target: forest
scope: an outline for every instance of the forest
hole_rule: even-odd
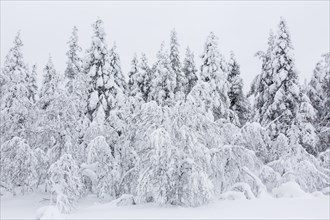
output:
[[[1,193],[10,192],[13,196],[41,190],[49,194],[51,203],[62,213],[71,213],[78,201],[93,193],[102,202],[122,198],[123,202],[135,204],[154,203],[161,206],[170,205],[193,207],[205,205],[215,199],[230,199],[237,196],[253,199],[268,196],[280,197],[279,186],[288,183],[295,184],[307,193],[319,192],[330,195],[330,53],[321,54],[309,81],[301,84],[295,64],[293,45],[287,23],[282,17],[274,32],[269,32],[267,49],[256,51],[255,57],[261,61],[260,71],[253,80],[248,93],[244,94],[239,61],[232,52],[228,60],[224,58],[218,45],[218,38],[213,32],[207,34],[203,54],[197,56],[188,47],[183,57],[179,52],[180,43],[175,29],[170,34],[170,45],[161,44],[155,63],[150,64],[145,54],[134,55],[129,73],[123,73],[115,43],[112,47],[107,44],[103,21],[98,18],[92,25],[93,31],[90,46],[84,50],[79,46],[78,27],[73,27],[71,36],[68,40],[66,70],[62,73],[57,71],[50,56],[46,65],[42,67],[42,84],[38,86],[37,64],[28,67],[23,58],[21,32],[17,33],[12,46],[2,64],[0,79],[0,167],[1,171],[0,182]],[[195,59],[201,59],[201,66],[196,66]]]

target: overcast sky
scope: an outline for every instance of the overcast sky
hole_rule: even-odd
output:
[[[188,45],[195,52],[196,64],[200,64],[200,56],[207,36],[211,30],[219,37],[219,50],[228,60],[230,51],[234,51],[241,66],[241,73],[247,90],[254,76],[260,72],[260,61],[253,55],[259,50],[265,50],[270,29],[276,30],[281,15],[287,20],[295,50],[296,66],[299,71],[301,80],[310,77],[316,62],[320,59],[321,55],[329,51],[329,1],[270,1],[237,1],[233,2],[225,1],[191,2],[183,1],[179,2],[147,1],[134,2],[76,1],[67,2],[61,1],[31,1],[1,2],[1,66],[17,31],[21,30],[22,38],[24,45],[24,59],[30,65],[38,63],[38,74],[42,74],[42,69],[47,62],[48,54],[52,55],[55,66],[59,71],[63,72],[65,68],[67,44],[73,25],[77,26],[79,30],[79,42],[85,51],[91,43],[92,30],[91,25],[98,17],[104,20],[108,45],[111,46],[116,41],[123,72],[127,75],[134,52],[140,53],[145,52],[150,62],[153,62],[163,39],[168,47],[170,30],[174,28],[177,30],[181,56],[183,61],[185,49]]]

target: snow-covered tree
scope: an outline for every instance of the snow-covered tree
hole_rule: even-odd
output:
[[[138,94],[139,93],[141,81],[143,79],[139,79],[140,76],[139,71],[139,66],[138,59],[136,54],[134,54],[134,56],[131,62],[131,69],[129,72],[128,77],[129,75],[128,86],[129,92],[131,96],[134,96]]]
[[[174,99],[176,83],[176,76],[171,66],[170,60],[167,54],[164,50],[164,43],[162,43],[160,49],[157,54],[157,60],[152,70],[153,74],[151,83],[152,85],[150,89],[150,100],[154,100],[160,105],[171,105],[172,102],[173,104]]]
[[[230,109],[234,111],[238,116],[241,125],[245,124],[249,118],[249,103],[244,94],[243,93],[243,81],[241,77],[240,76],[240,67],[237,61],[233,52],[231,52],[231,55],[230,60],[228,64],[228,73],[229,91],[228,95],[230,100]]]
[[[116,51],[116,45],[110,51],[105,41],[106,34],[105,34],[102,20],[99,19],[92,25],[94,33],[91,46],[87,51],[84,66],[84,72],[89,76],[88,85],[89,85],[88,92],[87,110],[90,121],[94,118],[98,108],[103,108],[107,117],[109,116],[110,110],[116,107],[118,100],[117,96],[125,93],[126,85],[121,70],[119,57]]]
[[[185,88],[185,94],[187,95],[192,89],[196,84],[198,79],[197,74],[197,70],[195,66],[194,55],[190,50],[189,46],[188,48],[187,46],[186,52],[186,56],[184,60],[183,65],[182,72],[185,74],[186,82],[184,86]]]
[[[22,193],[30,191],[36,186],[38,180],[37,173],[37,169],[38,163],[34,152],[24,139],[17,137],[13,137],[12,139],[7,141],[2,144],[0,150],[1,154],[0,163],[1,175],[0,179],[3,184],[5,184],[5,187],[13,193],[13,195],[16,195],[16,188],[20,188]]]
[[[31,111],[32,103],[30,100],[30,90],[33,89],[29,87],[29,72],[23,58],[22,49],[23,44],[20,36],[20,32],[18,32],[14,40],[14,44],[5,58],[5,59],[1,73],[2,79],[0,103],[0,134],[2,143],[14,137],[14,136],[25,137],[28,128],[32,122],[30,117],[33,112]]]
[[[313,109],[311,109],[308,98],[303,94],[298,81],[298,75],[295,66],[292,52],[293,50],[291,39],[285,20],[281,18],[276,36],[270,35],[267,53],[261,55],[263,63],[262,66],[262,72],[255,84],[255,98],[254,107],[256,114],[254,119],[262,124],[260,125],[267,127],[271,133],[271,138],[276,138],[280,133],[287,134],[288,129],[293,125],[308,123],[311,118],[313,118]],[[301,137],[305,135],[300,132]]]
[[[254,152],[249,150],[244,147],[235,145],[224,145],[226,146],[215,147],[210,151],[211,159],[211,178],[214,184],[216,196],[231,189],[234,185],[238,183],[244,183],[248,184],[251,189],[257,197],[261,192],[260,191],[262,187],[256,180],[249,175],[249,172],[245,172],[245,166],[251,172],[257,174],[262,167],[262,163],[260,159],[254,154]]]
[[[270,105],[270,98],[269,100],[270,93],[269,88],[273,83],[273,68],[272,70],[274,59],[274,55],[275,39],[276,37],[271,30],[268,39],[268,48],[265,54],[261,51],[257,52],[256,56],[257,56],[261,59],[262,63],[261,73],[256,76],[251,85],[251,88],[247,96],[253,96],[253,104],[254,112],[253,116],[255,121],[260,121],[259,119],[266,110],[266,106]]]
[[[303,190],[307,192],[312,192],[321,190],[329,186],[329,180],[330,182],[329,174],[329,170],[324,169],[321,165],[320,161],[306,151],[301,145],[292,143],[289,138],[288,145],[282,155],[279,159],[271,162],[267,165],[275,171],[280,174],[281,178],[279,181],[279,183],[287,182],[292,180],[298,183]]]
[[[141,55],[140,66],[140,75],[142,79],[141,78],[140,91],[142,92],[143,98],[145,102],[151,99],[150,96],[151,96],[150,91],[151,93],[152,81],[152,72],[148,64],[148,62],[145,54],[143,54]]]
[[[330,125],[329,120],[330,116],[329,112],[330,110],[329,106],[330,100],[329,96],[330,72],[330,53],[323,55],[323,59],[317,63],[313,73],[311,81],[307,84],[307,94],[312,104],[316,111],[316,117],[313,124],[315,125],[319,138],[319,143],[318,151],[323,151],[329,147],[327,143],[329,143],[330,139],[330,128],[329,130]]]
[[[139,202],[149,202],[153,201],[160,204],[176,204],[186,206],[197,206],[207,203],[213,196],[213,186],[208,177],[208,163],[209,159],[207,156],[208,146],[215,144],[218,136],[210,136],[214,133],[215,125],[208,118],[200,113],[197,107],[192,104],[192,100],[188,97],[188,103],[180,101],[173,107],[159,106],[154,102],[150,102],[143,105],[141,109],[132,119],[133,123],[130,132],[129,141],[135,150],[137,157],[132,157],[135,162],[139,178],[136,184],[136,192]],[[132,167],[132,176],[136,175]]]
[[[49,185],[52,197],[51,199],[53,203],[55,203],[59,210],[63,213],[69,213],[73,209],[74,205],[81,196],[83,192],[83,190],[80,171],[78,166],[76,162],[70,154],[63,154],[59,159],[59,160],[52,164],[49,169],[47,175],[47,184]]]
[[[44,150],[39,148],[37,148],[34,150],[34,154],[35,156],[37,161],[37,165],[36,170],[38,179],[36,185],[37,188],[41,185],[45,183],[46,180],[48,168],[49,168],[50,164],[49,165],[50,162],[48,157]],[[47,185],[45,184],[45,191],[47,191]]]
[[[177,33],[174,28],[171,32],[170,39],[170,57],[169,55],[171,65],[173,71],[176,76],[176,82],[175,93],[181,92],[184,93],[184,85],[186,84],[186,80],[185,75],[182,71],[181,68],[181,64],[179,54],[179,45],[177,37]]]
[[[50,55],[47,63],[43,71],[43,77],[41,89],[39,95],[39,101],[41,109],[47,109],[47,108],[50,104],[54,98],[56,98],[59,94],[59,88],[60,76],[58,72],[56,70],[53,63],[52,58]]]
[[[76,123],[76,130],[78,134],[79,138],[78,144],[82,141],[83,136],[89,120],[87,118],[87,101],[90,87],[89,85],[89,77],[83,70],[83,61],[81,58],[81,53],[82,49],[78,44],[78,30],[76,26],[74,26],[70,38],[68,42],[69,49],[67,53],[66,52],[67,57],[66,68],[64,74],[66,78],[65,81],[65,85],[67,93],[65,97],[71,105],[71,114],[75,115]]]
[[[241,129],[240,134],[241,135],[237,144],[244,146],[248,149],[254,151],[257,156],[265,163],[267,163],[274,160],[274,157],[276,157],[277,152],[270,152],[274,147],[267,130],[260,125],[259,123],[255,122],[249,123],[251,122],[247,122]]]
[[[40,98],[37,105],[40,106],[38,119],[36,123],[37,128],[36,133],[37,136],[35,146],[44,150],[49,157],[50,163],[57,161],[63,154],[75,151],[78,146],[80,131],[82,130],[81,119],[83,112],[83,108],[78,104],[80,97],[74,95],[76,93],[68,94],[62,85],[63,79],[55,69],[51,59],[50,58],[44,70],[44,74],[43,83],[41,89]]]
[[[111,73],[111,77],[113,77],[113,79],[116,85],[121,89],[124,94],[126,94],[127,88],[127,84],[124,76],[122,72],[121,67],[119,55],[117,51],[117,47],[115,42],[114,44],[110,51],[109,56],[110,65]]]
[[[325,82],[323,86],[327,98],[326,99],[324,102],[324,107],[323,113],[321,119],[322,119],[320,124],[323,128],[320,130],[319,135],[320,142],[321,146],[319,150],[319,151],[323,151],[326,147],[327,148],[329,149],[330,135],[330,74],[328,74],[325,80]],[[330,56],[329,55],[328,60],[330,60]],[[329,66],[328,71],[330,68]]]
[[[172,204],[176,201],[172,201],[175,197],[175,189],[172,185],[172,182],[175,181],[176,171],[173,167],[179,158],[178,157],[178,153],[171,143],[171,139],[167,131],[161,128],[154,130],[150,135],[150,142],[148,147],[150,148],[145,158],[148,158],[150,163],[146,163],[144,162],[139,179],[138,184],[137,194],[140,201],[145,202],[154,202],[161,205]]]
[[[94,191],[100,199],[110,198],[114,199],[119,195],[118,188],[119,173],[112,153],[110,147],[103,136],[98,136],[90,142],[87,148],[88,149],[87,156],[87,164],[90,167],[94,167],[94,169],[90,169],[91,172],[95,173],[96,178],[95,180]]]
[[[66,65],[65,75],[67,79],[67,81],[66,86],[69,93],[73,92],[74,81],[81,72],[82,70],[82,61],[80,57],[81,48],[78,44],[78,30],[76,26],[74,26],[72,32],[72,34],[69,41],[68,40],[69,49],[67,53],[66,52],[67,58],[67,63],[66,61],[67,67]]]
[[[207,38],[206,42],[204,46],[204,51],[201,57],[202,58],[201,73],[200,71],[201,80],[207,83],[211,89],[211,94],[210,94],[212,101],[212,107],[215,120],[222,118],[226,119],[230,119],[230,100],[228,96],[228,87],[229,87],[227,79],[227,74],[224,70],[223,65],[224,67],[223,56],[219,53],[218,46],[217,38],[212,31]]]
[[[29,99],[32,103],[36,103],[38,91],[37,80],[37,67],[35,63],[32,67],[32,68],[31,72],[29,72],[27,80],[28,84],[29,95]]]
[[[106,86],[110,79],[110,75],[109,52],[108,47],[105,41],[105,34],[102,20],[99,19],[92,25],[94,33],[92,38],[92,42],[91,46],[88,50],[84,62],[84,71],[89,77],[88,99],[87,102],[88,115],[91,121],[95,116],[94,112],[100,107],[105,111],[107,111],[107,115],[110,110],[108,106],[109,86]]]

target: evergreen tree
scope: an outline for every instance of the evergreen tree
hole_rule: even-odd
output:
[[[140,71],[141,81],[140,88],[139,88],[142,93],[143,98],[145,102],[146,102],[151,99],[150,95],[152,84],[152,71],[149,66],[148,63],[147,59],[145,54],[143,53],[141,56],[140,69],[141,73]]]
[[[75,117],[77,123],[76,125],[76,129],[79,133],[79,142],[81,142],[83,137],[84,132],[86,127],[85,122],[88,121],[86,117],[87,111],[88,85],[88,76],[83,71],[83,62],[80,56],[82,50],[78,43],[78,30],[76,26],[74,26],[69,41],[68,40],[69,49],[66,54],[67,56],[66,68],[64,73],[66,82],[65,86],[66,88],[67,94],[65,94],[65,98],[70,104],[71,108],[71,112]]]
[[[73,92],[70,96],[61,86],[63,79],[55,69],[50,56],[48,63],[44,69],[43,83],[41,89],[40,98],[38,104],[39,108],[39,115],[37,123],[38,129],[35,146],[45,151],[49,159],[50,163],[57,161],[60,157],[66,153],[71,153],[77,150],[80,132],[81,130],[81,110],[77,104],[76,99],[73,95]]]
[[[84,71],[89,77],[89,83],[87,103],[87,111],[89,119],[92,121],[98,108],[103,108],[107,118],[110,114],[110,110],[115,108],[118,100],[116,97],[124,92],[126,88],[124,78],[121,72],[118,55],[115,50],[115,45],[109,52],[105,39],[105,34],[102,20],[98,19],[93,25],[94,33],[91,46],[87,51],[85,63]]]
[[[87,164],[97,166],[95,173],[97,178],[95,182],[94,190],[97,194],[98,198],[103,199],[109,197],[113,199],[116,198],[118,192],[116,185],[118,181],[118,177],[116,168],[115,161],[110,148],[103,136],[98,136],[90,142],[88,146],[87,159]]]
[[[27,78],[27,80],[29,92],[29,99],[32,103],[36,103],[38,89],[37,84],[37,67],[35,63],[32,67],[31,73],[30,71]]]
[[[255,120],[260,122],[259,119],[265,110],[266,106],[270,105],[269,94],[270,93],[269,88],[271,84],[272,86],[273,81],[272,76],[273,78],[273,68],[272,70],[274,60],[274,56],[275,38],[276,37],[272,31],[270,31],[268,42],[268,48],[266,53],[259,51],[256,55],[262,60],[262,64],[261,73],[256,76],[251,86],[251,89],[248,96],[254,95],[254,106],[255,111],[253,116]]]
[[[78,199],[82,196],[83,190],[81,179],[81,175],[79,171],[79,168],[76,162],[70,154],[65,154],[59,158],[59,160],[52,164],[49,169],[47,175],[47,184],[49,185],[52,196],[51,201],[55,203],[59,210],[63,213],[69,213],[73,208]]]
[[[279,27],[278,33],[275,41],[273,35],[270,36],[268,45],[269,47],[267,52],[263,57],[262,72],[260,78],[261,83],[258,86],[257,95],[256,97],[255,108],[258,112],[256,118],[264,127],[270,123],[271,123],[272,127],[279,126],[279,128],[273,128],[273,135],[277,136],[279,132],[285,133],[285,132],[292,120],[297,114],[299,106],[298,100],[299,92],[298,79],[296,71],[294,68],[294,61],[291,54],[292,47],[291,43],[291,39],[287,29],[285,21],[281,20]]]
[[[182,72],[185,74],[185,79],[186,77],[187,81],[185,84],[185,93],[186,95],[189,94],[192,89],[196,84],[198,79],[197,76],[197,69],[195,68],[194,55],[190,50],[189,47],[187,47],[186,52],[186,56],[184,61],[183,64]]]
[[[128,75],[129,76],[128,87],[130,94],[130,95],[135,96],[139,91],[139,86],[140,82],[138,82],[139,69],[138,70],[139,66],[137,56],[135,53],[131,63],[131,69]]]
[[[175,93],[180,92],[178,91],[184,92],[184,86],[186,83],[186,79],[181,69],[181,64],[179,54],[179,44],[177,38],[177,33],[174,28],[171,32],[170,47],[170,57],[169,55],[171,65],[173,71],[176,76],[176,82]]]
[[[31,88],[29,86],[29,72],[27,66],[24,62],[23,58],[22,49],[23,44],[20,36],[20,32],[18,32],[14,40],[14,44],[7,55],[1,72],[2,79],[0,103],[0,134],[2,143],[10,139],[15,136],[26,138],[26,130],[31,122],[30,117],[33,111],[31,111],[32,103],[29,99],[31,94],[30,93]]]
[[[47,108],[50,104],[59,94],[59,88],[60,77],[58,73],[55,69],[54,65],[52,61],[52,57],[50,55],[47,63],[43,71],[43,79],[41,89],[39,95],[39,101],[41,109],[46,110]]]
[[[241,125],[244,125],[247,121],[249,117],[249,105],[248,101],[243,93],[243,81],[241,77],[240,76],[240,67],[235,57],[233,52],[231,52],[231,55],[230,60],[228,64],[228,74],[229,90],[228,94],[230,101],[230,109],[234,111],[238,116]]]
[[[20,187],[23,194],[26,192],[31,191],[36,186],[37,180],[37,160],[35,154],[31,148],[26,142],[25,140],[19,137],[13,137],[12,139],[7,141],[2,144],[0,149],[1,155],[0,161],[1,173],[0,179],[2,183],[6,185],[9,190],[12,191],[13,195],[17,195],[16,194],[15,188]]]
[[[211,94],[210,94],[212,101],[211,107],[213,111],[214,119],[216,120],[220,118],[229,119],[229,109],[230,101],[228,95],[228,84],[226,72],[224,72],[221,64],[222,57],[219,52],[218,48],[217,37],[211,32],[206,41],[204,47],[204,51],[201,57],[202,58],[201,73],[200,71],[201,80],[207,83],[211,90]]]
[[[67,58],[67,66],[65,71],[65,75],[68,81],[66,85],[67,88],[69,93],[73,92],[74,80],[82,70],[82,61],[79,55],[82,49],[81,48],[78,44],[78,30],[76,26],[74,26],[72,32],[72,34],[69,41],[68,40],[69,49],[67,53],[66,52]]]
[[[126,84],[125,78],[122,72],[121,68],[119,55],[117,52],[117,47],[115,43],[111,49],[109,54],[110,56],[109,60],[110,62],[111,76],[116,84],[122,91],[125,95],[126,94],[127,86],[127,82]]]
[[[311,146],[305,142],[303,138],[307,131],[311,133],[312,139],[315,139],[315,133],[313,129],[301,130],[308,125],[314,116],[314,111],[307,96],[302,91],[298,82],[298,76],[296,71],[292,52],[293,50],[291,39],[286,23],[283,18],[280,20],[276,37],[271,34],[269,40],[267,53],[261,55],[263,63],[262,66],[262,72],[255,81],[254,86],[255,103],[254,106],[256,112],[255,119],[269,130],[272,138],[276,138],[281,133],[287,135],[288,130],[295,129],[299,138],[298,142],[308,149],[309,152],[315,152],[315,140]]]
[[[318,151],[321,152],[325,150],[329,147],[327,143],[329,143],[330,139],[330,128],[329,130],[330,125],[329,120],[330,122],[330,113],[329,115],[330,107],[329,89],[330,71],[330,53],[323,55],[323,59],[317,63],[313,73],[311,81],[307,84],[307,94],[313,106],[317,112],[316,117],[313,124],[314,124],[317,130],[318,136],[319,136]]]
[[[152,85],[150,93],[151,100],[155,100],[159,105],[171,105],[171,103],[173,103],[175,96],[174,98],[176,83],[176,78],[174,73],[173,72],[170,62],[170,60],[167,54],[164,50],[164,43],[161,44],[161,48],[158,52],[157,55],[157,59],[156,63],[153,67],[153,72]]]

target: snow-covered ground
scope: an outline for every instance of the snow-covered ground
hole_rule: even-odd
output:
[[[129,218],[150,219],[176,219],[180,218],[197,219],[267,219],[271,218],[276,219],[330,219],[330,197],[322,195],[315,196],[307,195],[293,198],[268,198],[249,200],[220,200],[204,206],[196,208],[190,208],[171,206],[161,207],[151,204],[116,207],[112,202],[103,204],[98,203],[96,197],[91,195],[81,200],[74,211],[70,214],[62,214],[61,218],[66,219],[125,219]],[[34,194],[14,196],[9,195],[1,196],[1,219],[35,219],[37,210],[41,207],[48,205],[49,201],[44,199],[50,196],[46,194]]]

